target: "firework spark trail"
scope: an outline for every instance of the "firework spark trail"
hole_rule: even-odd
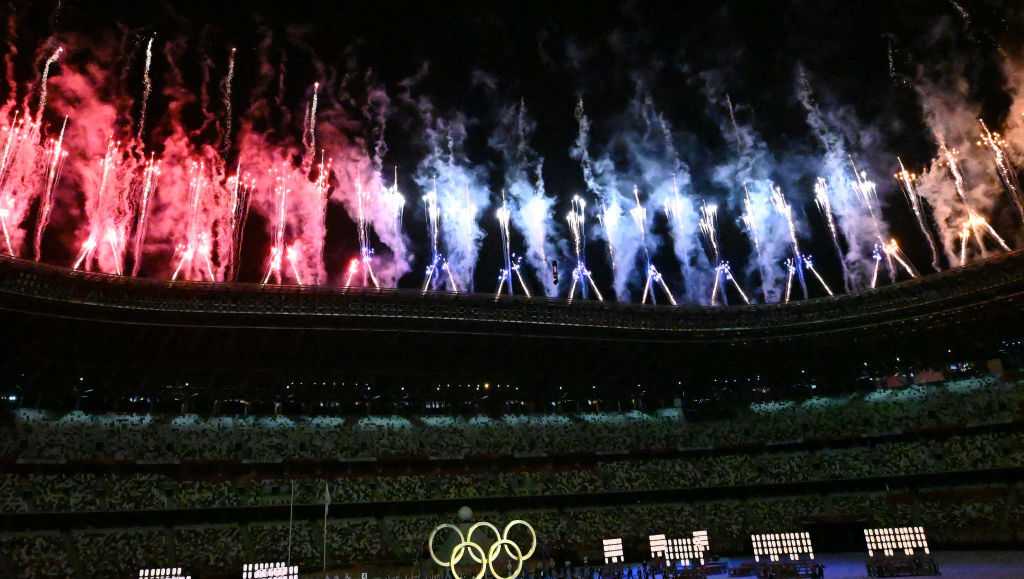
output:
[[[248,218],[252,192],[255,186],[255,182],[253,178],[246,179],[241,173],[241,163],[239,160],[234,174],[228,180],[228,187],[231,193],[231,205],[229,230],[231,234],[231,245],[229,250],[231,257],[231,267],[227,275],[232,281],[237,281],[241,252],[245,229]]]
[[[991,132],[982,119],[978,119],[981,131],[981,138],[978,144],[987,147],[992,153],[996,170],[1009,196],[1014,203],[1023,222],[1024,220],[1024,201],[1021,197],[1019,180],[1017,170],[1008,158],[1005,151],[1006,143],[1000,134]]]
[[[272,244],[266,272],[262,284],[268,284],[272,278],[276,284],[282,283],[282,261],[285,256],[285,228],[287,223],[286,216],[287,201],[290,190],[286,185],[283,178],[280,174],[272,174],[271,177],[274,184],[273,193],[277,200],[277,212]]]
[[[850,293],[849,275],[843,253],[839,243],[838,234],[832,211],[830,196],[831,192],[827,180],[821,177],[818,177],[815,184],[815,200],[818,207],[825,219],[842,271],[845,291]]]
[[[601,210],[598,214],[598,220],[605,232],[608,249],[609,262],[613,270],[617,270],[618,263],[616,257],[616,241],[619,236],[619,228],[622,215],[622,210],[617,199],[614,198],[609,202],[601,204]]]
[[[25,143],[30,141],[24,134],[35,132],[36,123],[27,123],[15,114],[13,122],[7,128],[7,137],[4,142],[3,154],[0,158],[0,227],[3,231],[3,238],[9,255],[15,255],[14,247],[11,243],[8,221],[14,222],[16,218],[14,214],[14,195],[7,192],[7,182],[15,163],[18,152],[24,148]]]
[[[968,241],[971,235],[971,230],[969,224],[964,223],[959,235],[960,241],[960,245],[959,260],[960,266],[964,266],[966,263],[966,253]]]
[[[138,219],[136,227],[133,257],[132,276],[136,278],[140,269],[143,257],[143,250],[146,233],[148,229],[149,209],[151,198],[155,193],[160,173],[160,165],[152,154],[147,162],[144,169],[142,189],[138,212]]]
[[[879,245],[876,244],[873,250],[873,259],[874,263],[870,286],[871,289],[875,289],[877,285],[878,275],[882,259],[882,251]]]
[[[497,292],[500,297],[504,283],[508,283],[508,293],[510,296],[514,294],[514,290],[512,276],[512,262],[510,232],[511,211],[508,207],[505,198],[504,191],[502,191],[502,203],[495,213],[499,226],[499,230],[502,246],[504,265],[500,272]]]
[[[608,258],[613,278],[612,287],[619,301],[629,301],[629,286],[636,263],[636,256],[640,246],[638,238],[631,233],[632,230],[622,225],[624,197],[619,194],[613,162],[606,156],[598,159],[596,163],[590,156],[588,149],[591,124],[584,111],[582,98],[578,101],[575,113],[578,124],[577,138],[571,151],[572,157],[579,160],[587,190],[596,196],[600,209],[597,215],[606,242]]]
[[[555,265],[547,260],[557,252],[557,243],[551,222],[555,199],[547,193],[543,173],[544,161],[530,145],[530,141],[536,129],[536,123],[529,117],[524,100],[503,109],[498,126],[487,143],[501,153],[505,164],[503,191],[508,193],[511,223],[522,233],[525,246],[525,259],[532,267],[547,296],[554,297],[558,295],[557,282],[554,275],[548,275]],[[517,278],[523,277],[520,269],[523,259],[517,259],[512,265]]]
[[[711,254],[712,260],[717,266],[720,261],[720,256],[717,232],[717,205],[713,204],[701,203],[700,210],[701,217],[698,223],[699,228],[707,243]]]
[[[225,126],[221,150],[226,153],[230,150],[232,138],[232,122],[233,118],[232,105],[232,89],[235,67],[235,62],[236,48],[233,47],[230,52],[228,70],[223,86],[224,93],[223,100],[223,104],[225,113]]]
[[[792,248],[797,278],[800,284],[804,299],[808,297],[807,289],[803,274],[803,261],[792,212],[792,208],[786,200],[779,186],[773,184],[770,186],[771,196],[771,202],[777,213],[784,219]]]
[[[394,233],[401,236],[402,230],[402,218],[406,201],[398,186],[398,175],[396,166],[394,172],[393,182],[391,187],[384,187],[381,191],[381,197],[383,205],[391,217],[390,222]]]
[[[799,261],[800,249],[791,207],[785,198],[780,187],[773,184],[771,187],[771,197],[772,205],[776,210],[784,219],[787,226],[787,230],[795,258]]]
[[[148,102],[152,89],[152,85],[150,75],[150,69],[152,61],[152,48],[155,37],[155,34],[147,43],[143,73],[143,94],[140,109],[139,123],[136,138],[140,142],[142,143],[147,111]]]
[[[307,156],[311,157],[315,154],[316,148],[316,135],[317,113],[319,93],[319,82],[315,82],[312,100],[307,113],[308,125],[306,133],[308,134],[304,139],[306,143]]]
[[[784,294],[784,303],[789,303],[791,296],[792,283],[796,270],[793,259],[791,258],[787,258],[785,263],[787,271],[787,277]]]
[[[931,262],[932,266],[935,271],[940,271],[939,255],[937,248],[926,221],[924,213],[924,209],[921,204],[921,198],[916,189],[915,182],[916,176],[908,171],[905,167],[901,159],[897,157],[900,169],[896,176],[907,199],[920,229],[928,244],[931,254]]]
[[[915,268],[910,263],[906,256],[902,252],[896,240],[891,238],[889,242],[884,248],[884,251],[893,257],[896,261],[906,272],[911,278],[915,278],[919,275]]]
[[[879,206],[876,183],[868,179],[866,171],[859,170],[851,155],[848,160],[855,178],[854,185],[854,189],[859,195],[864,205],[868,212],[877,242],[881,245],[885,245],[881,225],[875,209]],[[890,256],[886,253],[886,266],[890,277],[890,281],[895,281],[895,269]]]
[[[969,216],[968,222],[972,231],[977,232],[979,228],[988,233],[1000,246],[1005,251],[1011,251],[1011,249],[1005,241],[984,218],[977,214],[972,212]],[[978,243],[981,244],[981,240],[979,235]]]
[[[36,124],[40,124],[47,102],[47,88],[50,69],[51,65],[59,59],[63,51],[63,47],[58,47],[46,61],[43,70],[40,82],[40,97],[35,120]]]
[[[53,206],[54,190],[60,179],[64,164],[68,154],[64,149],[63,143],[69,117],[65,116],[59,135],[56,139],[51,140],[47,145],[48,157],[46,177],[40,198],[40,202],[34,238],[34,257],[37,262],[41,259],[41,245],[43,234],[49,222]]]
[[[1009,251],[1009,247],[1006,243],[995,231],[984,218],[977,213],[966,194],[964,178],[959,166],[958,151],[948,148],[944,143],[940,147],[940,151],[952,175],[956,192],[967,213],[967,218],[963,228],[972,234],[979,249],[984,257],[988,254],[981,235],[980,229],[990,234],[995,241],[1005,250]],[[965,264],[966,252],[966,239],[961,231],[961,265]]]
[[[817,280],[830,297],[834,297],[834,293],[817,270],[815,269],[812,256],[808,255],[803,255],[802,261],[807,270],[811,271]]]
[[[571,208],[566,218],[573,240],[573,246],[577,264],[573,271],[571,285],[568,295],[568,302],[572,302],[575,296],[576,288],[579,287],[581,296],[586,300],[588,292],[588,288],[593,290],[598,300],[603,302],[603,297],[592,278],[591,273],[586,267],[585,254],[585,215],[586,202],[581,196],[577,195],[572,198]]]
[[[681,265],[687,287],[687,295],[691,295],[690,288],[695,284],[687,278],[694,277],[699,277],[695,264],[699,262],[698,254],[701,250],[698,243],[690,241],[696,239],[696,225],[699,220],[690,200],[681,194],[675,173],[673,175],[671,191],[663,198],[663,210],[670,224],[675,254]]]
[[[26,234],[21,227],[37,196],[52,196],[52,191],[66,156],[62,147],[62,134],[57,140],[49,139],[42,144],[42,124],[16,111],[10,122],[0,129],[4,133],[3,148],[0,154],[0,228],[3,232],[3,239],[0,243],[0,251],[16,256],[22,252]],[[40,209],[45,201],[40,198]]]
[[[366,207],[369,201],[367,192],[362,188],[361,176],[356,178],[357,218],[357,228],[359,247],[359,256],[351,260],[344,287],[351,287],[354,275],[360,271],[362,272],[361,287],[367,287],[371,283],[376,290],[380,287],[372,265],[373,250],[370,241],[369,227],[366,215]]]
[[[643,289],[642,304],[646,304],[649,296],[652,303],[656,301],[656,288],[660,287],[668,300],[672,305],[676,305],[676,301],[659,271],[652,262],[650,252],[646,242],[647,238],[646,230],[647,226],[647,209],[640,203],[638,187],[634,186],[633,193],[635,205],[629,212],[638,230],[645,266],[646,277]]]
[[[767,277],[764,264],[764,256],[762,252],[760,239],[757,227],[757,220],[754,215],[754,206],[749,189],[745,183],[743,187],[744,195],[743,206],[744,208],[741,217],[741,221],[744,225],[744,228],[749,237],[754,250],[757,263],[757,267],[762,281],[761,286],[763,295],[766,303],[770,302],[767,284],[764,281]]]
[[[725,288],[721,286],[720,280],[724,278],[726,282],[731,282],[745,304],[749,305],[750,302],[746,294],[731,273],[731,269],[728,262],[723,261],[716,266],[714,284],[712,289],[711,304],[713,306],[717,305],[717,296],[720,290],[723,298],[723,302],[727,304],[727,296],[725,292]]]
[[[87,211],[89,223],[87,236],[73,265],[73,269],[82,269],[91,270],[98,267],[101,271],[111,271],[120,275],[123,269],[125,229],[131,213],[129,204],[131,189],[123,181],[134,172],[130,162],[126,159],[121,144],[109,139],[105,153],[100,162],[99,181],[94,195],[88,196]],[[104,256],[108,248],[110,252]]]
[[[301,254],[301,246],[300,242],[296,241],[287,247],[286,251],[286,255],[293,277],[298,285],[304,285],[303,279],[299,270],[298,264]]]
[[[171,277],[171,281],[176,281],[183,272],[186,279],[193,279],[194,270],[198,270],[198,278],[209,277],[208,281],[216,281],[212,273],[206,274],[213,269],[210,265],[210,242],[206,231],[202,230],[200,224],[203,196],[209,184],[205,174],[205,167],[202,163],[192,162],[189,169],[190,176],[188,197],[189,201],[189,214],[185,240],[177,245],[177,250],[179,257],[178,263]]]
[[[958,198],[964,207],[968,215],[964,227],[968,232],[973,234],[980,251],[984,254],[986,251],[975,225],[974,210],[966,194],[963,175],[959,167],[958,151],[951,149],[943,143],[940,146],[940,152],[952,176],[955,190]],[[966,239],[961,231],[961,250],[960,263],[964,266],[966,254]]]
[[[963,176],[959,166],[958,151],[951,149],[944,144],[940,144],[940,153],[943,157],[949,169],[954,182],[955,190],[959,199],[968,211],[973,211],[973,207],[968,198],[965,191],[965,185]]]
[[[449,284],[453,292],[458,293],[458,285],[446,260],[439,250],[440,218],[441,210],[435,183],[435,188],[423,196],[423,200],[426,207],[428,235],[431,240],[431,262],[427,265],[425,278],[422,290],[422,294],[432,287],[432,283],[440,282],[442,273],[447,275]]]

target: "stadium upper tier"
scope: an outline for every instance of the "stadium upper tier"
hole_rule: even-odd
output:
[[[606,338],[636,336],[667,341],[738,341],[825,334],[909,323],[937,326],[1019,300],[1024,290],[1024,252],[1012,252],[943,272],[858,293],[780,304],[762,304],[724,307],[664,306],[519,297],[495,299],[493,295],[428,293],[411,290],[372,290],[299,286],[173,282],[81,272],[8,257],[0,258],[0,308],[21,312],[89,320],[182,326],[265,327],[423,332],[477,333]]]

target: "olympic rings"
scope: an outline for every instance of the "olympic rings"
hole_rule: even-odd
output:
[[[498,542],[503,541],[505,538],[495,525],[485,521],[481,521],[472,525],[467,531],[465,541],[472,544],[472,538],[474,533],[478,528],[482,527],[490,529],[496,537]],[[470,555],[476,563],[482,563],[487,564],[482,555],[479,560],[471,551]]]
[[[536,533],[530,524],[522,520],[513,520],[501,531],[490,522],[482,521],[473,524],[464,535],[457,526],[445,523],[434,528],[428,539],[428,550],[433,561],[443,568],[450,568],[454,579],[463,579],[457,572],[456,567],[462,560],[467,552],[474,562],[481,564],[481,570],[471,579],[482,579],[488,570],[495,579],[514,579],[521,574],[525,561],[532,557],[537,547]],[[457,534],[459,541],[452,550],[447,562],[440,560],[434,549],[434,541],[437,534],[444,529],[451,529]],[[532,544],[525,553],[517,543],[509,539],[509,530],[518,525],[524,526],[531,534]],[[517,563],[514,570],[509,576],[500,575],[494,568],[494,563],[503,552]],[[486,551],[481,545],[473,541],[474,533],[481,528],[485,528],[493,532],[496,539]]]
[[[431,558],[440,566],[446,568],[451,566],[451,563],[446,563],[438,559],[433,548],[434,539],[438,532],[445,528],[449,528],[455,531],[459,538],[459,543],[463,545],[466,541],[464,536],[459,528],[454,525],[448,524],[441,524],[434,529],[431,533],[428,540],[428,547]]]
[[[503,538],[491,545],[488,555],[488,567],[495,579],[515,579],[521,573],[523,565],[525,559],[519,546],[512,541]],[[493,564],[500,552],[503,545],[507,554],[516,560],[516,569],[507,577],[502,576],[494,569]],[[517,551],[514,556],[509,550],[510,547]]]
[[[520,552],[521,559],[530,559],[534,553],[537,546],[537,538],[534,530],[530,524],[522,520],[513,520],[506,525],[502,534],[503,539],[507,538],[510,530],[512,528],[516,525],[522,525],[530,532],[532,539],[532,544],[528,552],[524,555]],[[506,546],[506,552],[511,558],[511,553],[508,552],[508,548]]]
[[[482,562],[486,556],[482,547],[475,543],[465,541],[460,543],[453,548],[451,561],[449,565],[454,579],[462,579],[458,574],[456,566],[462,558],[464,553],[468,551],[473,559],[477,558],[473,554],[474,549],[480,553],[480,558],[476,562]],[[481,569],[474,577],[474,579],[482,579],[488,568],[488,563],[481,564]]]

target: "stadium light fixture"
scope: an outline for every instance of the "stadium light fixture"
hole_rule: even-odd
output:
[[[751,536],[752,540],[755,561],[760,562],[762,557],[766,557],[773,562],[779,561],[783,555],[788,555],[791,561],[798,561],[802,555],[806,554],[810,560],[814,559],[813,547],[809,533],[805,532],[786,532],[788,533],[756,534]]]
[[[182,568],[151,568],[147,569],[140,569],[138,576],[141,579],[191,579],[191,576],[183,574]]]
[[[873,557],[877,552],[881,552],[884,556],[891,557],[898,550],[909,556],[914,554],[916,549],[926,554],[930,554],[925,532],[922,526],[910,527],[884,528],[864,529],[865,539],[869,557]]]
[[[622,538],[610,538],[603,540],[603,548],[605,563],[620,563],[624,562],[624,552]]]
[[[291,566],[283,562],[275,562],[273,563],[248,563],[243,565],[242,579],[298,579],[299,575],[298,566]]]

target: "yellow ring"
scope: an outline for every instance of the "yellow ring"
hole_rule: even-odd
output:
[[[496,526],[489,522],[481,521],[472,525],[468,530],[465,537],[465,542],[471,543],[473,534],[479,527],[486,527],[493,531],[498,542],[504,539],[504,538]],[[476,563],[488,563],[484,558],[477,559],[471,550],[470,552],[470,557],[473,558]],[[485,553],[481,547],[481,557],[485,557]]]
[[[475,549],[479,551],[481,559],[476,562],[481,563],[486,556],[485,550],[477,544],[467,541],[463,541],[453,548],[451,560],[449,564],[454,579],[463,579],[458,574],[456,568],[457,564],[461,561],[464,552],[468,551],[473,559],[474,557],[472,550]],[[474,579],[482,579],[488,568],[488,563],[482,563],[480,571],[474,577]]]
[[[524,561],[523,553],[518,545],[513,541],[503,538],[491,545],[488,555],[488,561],[487,565],[495,579],[515,579],[521,573]],[[510,557],[515,559],[517,563],[516,569],[507,577],[501,575],[494,569],[493,564],[500,552],[503,545]],[[513,556],[509,550],[511,546],[518,554]]]
[[[460,543],[465,543],[466,539],[459,528],[454,525],[448,524],[441,524],[434,529],[429,536],[428,545],[429,553],[434,562],[443,567],[449,567],[450,563],[445,563],[438,559],[433,548],[433,542],[438,532],[445,528],[449,528],[455,531],[459,537]]]
[[[537,539],[535,531],[531,525],[525,521],[521,520],[512,520],[504,528],[502,539],[507,541],[510,529],[517,524],[525,526],[530,531],[532,539],[532,544],[525,556],[520,549],[520,556],[523,560],[531,558],[534,553],[537,546]],[[506,553],[511,557],[511,555],[506,545],[505,549]]]

